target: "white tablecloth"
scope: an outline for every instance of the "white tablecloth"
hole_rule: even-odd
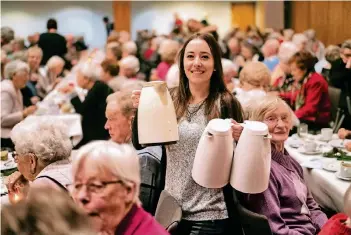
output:
[[[318,204],[324,208],[333,210],[337,212],[343,212],[343,198],[347,189],[351,183],[337,178],[334,172],[330,172],[322,169],[308,169],[303,166],[305,180],[307,184],[309,189],[313,195]],[[285,143],[285,147],[291,156],[301,164],[306,161],[313,158],[318,158],[322,159],[326,161],[331,161],[327,158],[323,158],[321,154],[319,155],[305,155],[301,153],[296,149],[292,148]]]
[[[82,139],[83,135],[81,123],[81,115],[77,114],[62,114],[58,115],[43,115],[39,116],[33,115],[27,117],[27,118],[36,122],[37,122],[43,119],[47,119],[60,121],[64,123],[67,127],[67,129],[69,137],[72,137],[72,142],[73,146],[77,145]]]

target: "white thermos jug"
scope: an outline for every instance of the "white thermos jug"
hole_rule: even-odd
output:
[[[192,170],[192,177],[196,183],[207,188],[221,188],[226,185],[229,181],[233,155],[233,150],[234,144],[232,136],[231,125],[230,120],[214,119],[209,122],[202,135],[197,148]]]
[[[270,141],[271,137],[269,134],[267,125],[261,122],[253,121],[245,121],[243,125],[244,128],[236,147],[234,155],[230,180],[232,187],[241,192],[246,193],[260,193],[264,191],[268,188],[271,164],[271,146]]]
[[[178,127],[173,101],[168,90],[165,82],[161,81],[155,81],[153,82],[149,82],[143,86],[141,93],[138,110],[138,132],[139,144],[145,145],[160,144],[168,144],[173,143],[179,140]]]

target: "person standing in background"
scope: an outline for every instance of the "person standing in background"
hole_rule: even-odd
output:
[[[55,55],[59,56],[63,59],[67,52],[66,39],[61,35],[57,33],[57,22],[56,20],[52,18],[48,20],[47,25],[48,32],[44,33],[41,34],[39,39],[38,46],[42,49],[43,53],[43,57],[41,63],[41,65],[45,65],[50,58]]]
[[[112,30],[113,32],[114,26],[113,22],[110,22],[108,17],[107,16],[103,17],[103,21],[105,25],[107,34],[108,37],[110,34]]]

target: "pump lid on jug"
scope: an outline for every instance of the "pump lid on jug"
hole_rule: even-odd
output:
[[[231,125],[229,121],[230,120],[216,119],[212,119],[208,124],[208,132],[209,132],[214,135],[219,135],[224,136],[228,135],[228,131],[231,129]]]
[[[267,135],[269,134],[268,130],[268,126],[265,123],[257,121],[245,121],[243,126],[248,129],[253,133],[251,134],[258,135]]]

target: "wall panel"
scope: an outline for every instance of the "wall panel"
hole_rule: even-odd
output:
[[[296,32],[302,32],[307,29],[312,28],[316,30],[317,36],[325,45],[334,44],[338,44],[351,37],[351,1],[308,1],[302,2],[298,1],[294,1],[291,8],[292,14],[291,20],[293,30],[294,28]]]
[[[114,22],[114,28],[116,31],[120,31],[125,30],[125,31],[130,32],[131,30],[131,2],[129,1],[115,1],[113,2]]]

